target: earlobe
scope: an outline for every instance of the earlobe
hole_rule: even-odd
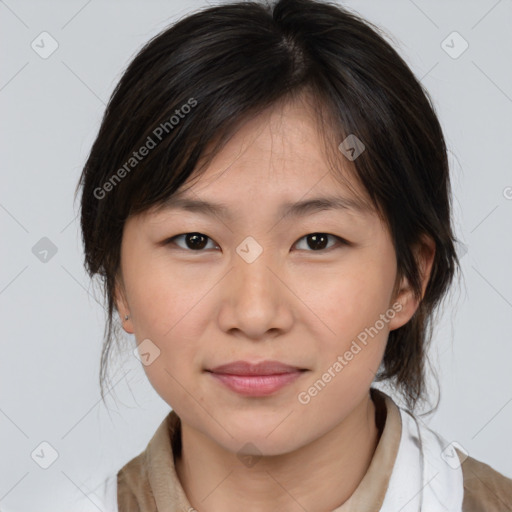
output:
[[[397,312],[394,317],[389,323],[390,330],[394,330],[406,324],[412,317],[418,308],[420,303],[424,296],[430,278],[435,254],[435,243],[433,239],[425,235],[422,238],[416,249],[415,254],[421,281],[421,298],[417,297],[409,281],[406,277],[402,277],[399,286],[395,289],[394,298],[392,305],[393,309]]]
[[[415,299],[413,291],[406,277],[403,277],[394,295],[394,299],[390,306],[395,313],[389,324],[390,331],[397,329],[407,323],[413,315],[416,310],[419,303]]]
[[[122,320],[122,325],[124,330],[129,334],[133,334],[134,332],[133,326],[131,321],[130,319],[130,315],[124,315],[124,317]]]
[[[118,278],[116,281],[115,289],[114,293],[115,297],[115,305],[118,312],[122,327],[127,333],[132,334],[134,333],[130,312],[126,298],[126,295],[122,281]]]

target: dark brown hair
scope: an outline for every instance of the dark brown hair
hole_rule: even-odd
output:
[[[334,168],[348,162],[336,146],[352,133],[366,145],[366,150],[350,164],[372,203],[388,225],[396,252],[398,276],[408,278],[417,297],[421,298],[421,280],[414,249],[424,234],[435,240],[436,250],[430,280],[416,313],[407,324],[391,332],[377,380],[390,380],[412,410],[425,394],[426,349],[431,337],[432,314],[447,291],[458,264],[451,225],[449,172],[445,140],[430,97],[403,60],[374,25],[334,3],[310,0],[279,0],[271,5],[258,2],[237,2],[207,8],[187,16],[151,39],[129,64],[112,94],[77,188],[81,187],[81,223],[87,272],[100,275],[108,308],[100,374],[102,396],[112,342],[121,330],[115,319],[114,289],[120,266],[120,248],[126,218],[162,204],[192,175],[203,169],[236,131],[237,126],[266,109],[292,99],[305,98],[316,114]]]

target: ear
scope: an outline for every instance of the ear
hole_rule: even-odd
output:
[[[130,309],[126,297],[126,292],[123,281],[121,276],[117,276],[115,281],[115,285],[114,296],[115,304],[120,320],[122,326],[125,331],[130,334],[133,334],[134,332],[132,320],[130,314]],[[125,316],[129,316],[128,320],[125,320]]]
[[[395,289],[392,302],[390,305],[396,313],[392,320],[389,323],[390,330],[396,329],[406,324],[411,318],[417,310],[426,290],[430,277],[435,254],[435,242],[429,235],[423,235],[414,250],[416,259],[420,273],[422,290],[420,299],[416,297],[412,288],[407,278],[403,277],[398,285]]]

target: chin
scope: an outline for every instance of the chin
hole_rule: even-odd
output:
[[[302,446],[297,439],[291,440],[289,435],[286,439],[275,439],[271,440],[263,436],[257,437],[253,436],[249,433],[246,435],[237,436],[237,440],[229,439],[229,443],[223,447],[234,454],[244,463],[244,457],[248,456],[256,458],[263,457],[280,456],[294,451]]]
[[[282,455],[294,451],[307,442],[303,431],[292,431],[284,425],[285,422],[281,424],[282,418],[277,421],[275,419],[267,422],[254,420],[250,422],[242,420],[242,423],[230,422],[227,428],[229,433],[221,439],[216,440],[219,444],[223,444],[230,451],[237,454],[245,454],[255,456],[273,456]]]

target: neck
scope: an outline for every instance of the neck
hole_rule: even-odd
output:
[[[264,456],[252,467],[245,467],[233,453],[219,449],[218,445],[201,433],[185,424],[181,424],[182,454],[175,462],[177,474],[191,505],[200,512],[232,512],[246,509],[249,502],[251,510],[264,512],[277,509],[284,512],[302,512],[306,510],[332,510],[341,505],[352,495],[367,471],[379,440],[380,433],[375,420],[375,406],[368,393],[347,418],[320,438],[291,452],[282,455]]]

